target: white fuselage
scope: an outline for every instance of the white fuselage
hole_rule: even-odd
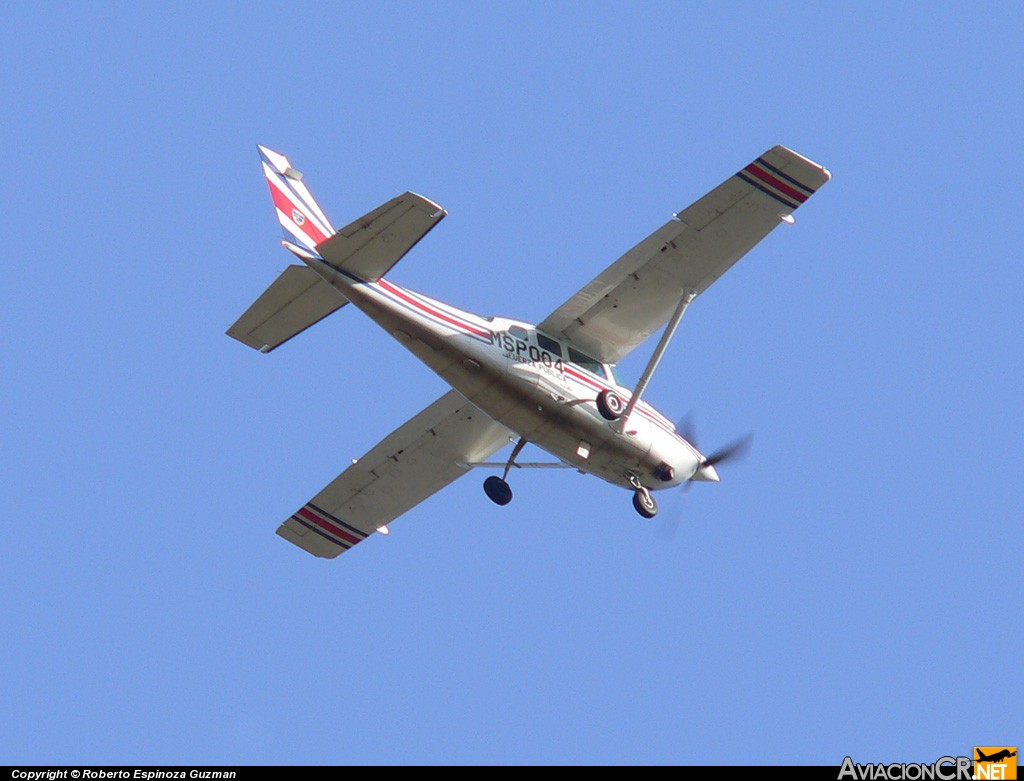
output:
[[[670,487],[692,479],[702,463],[702,454],[674,431],[674,424],[641,400],[626,423],[603,419],[594,402],[601,390],[611,389],[628,401],[630,390],[617,382],[611,368],[570,349],[565,343],[539,332],[530,324],[503,318],[488,318],[464,311],[401,287],[384,279],[370,283],[313,259],[306,262],[353,303],[485,413],[567,464],[620,486],[631,488],[631,474],[650,490]]]

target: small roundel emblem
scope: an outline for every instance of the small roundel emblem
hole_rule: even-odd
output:
[[[300,226],[303,225],[306,220],[305,216],[297,209],[293,209],[292,214],[292,218],[296,224]]]

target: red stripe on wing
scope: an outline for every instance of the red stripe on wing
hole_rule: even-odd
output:
[[[352,544],[360,542],[361,540],[331,523],[321,518],[303,506],[297,513],[302,518],[322,528],[341,539]]]
[[[809,196],[803,193],[756,165],[756,163],[752,163],[744,169],[744,171],[789,197],[795,200],[799,203],[805,202]]]

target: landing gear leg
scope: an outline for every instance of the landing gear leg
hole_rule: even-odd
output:
[[[515,459],[528,442],[522,436],[515,446],[506,464],[502,477],[490,476],[484,480],[483,487],[486,495],[495,503],[501,506],[509,504],[513,496],[513,492],[506,479],[511,468],[514,464]]]
[[[648,489],[642,485],[638,477],[631,473],[628,476],[631,484],[635,489],[632,501],[635,509],[642,517],[650,519],[655,517],[658,511],[658,507],[656,502]]]

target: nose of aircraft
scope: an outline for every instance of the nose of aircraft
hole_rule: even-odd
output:
[[[714,465],[706,462],[699,466],[691,480],[698,481],[719,482],[720,478]]]

